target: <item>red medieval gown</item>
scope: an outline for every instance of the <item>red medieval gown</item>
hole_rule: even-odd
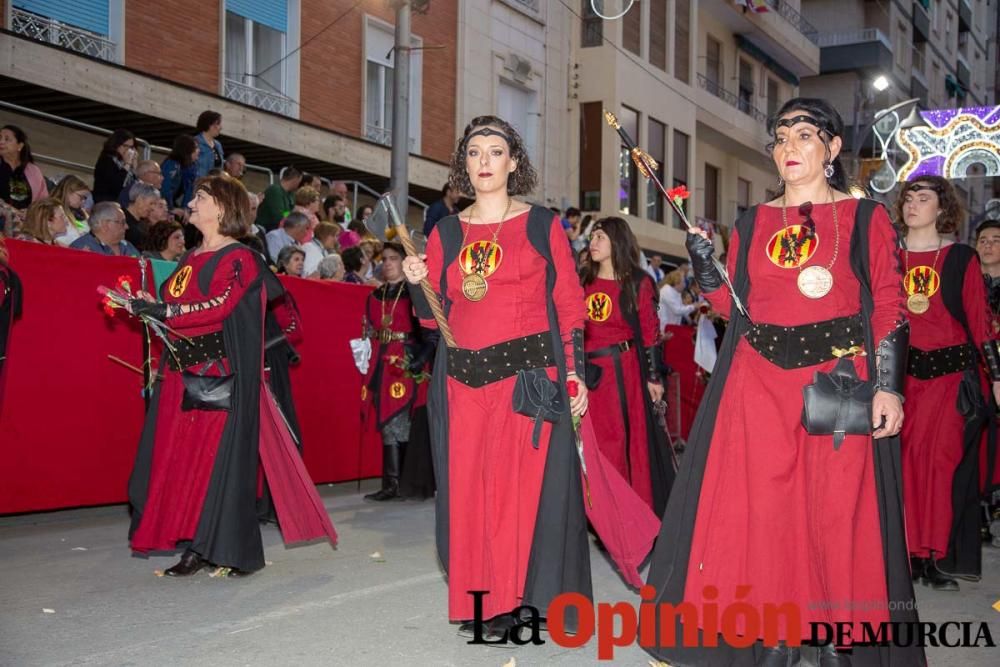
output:
[[[182,410],[183,385],[180,371],[164,363],[143,434],[128,493],[134,510],[130,538],[131,548],[139,553],[172,549],[187,545],[213,564],[251,572],[265,565],[256,512],[258,461],[262,462],[286,542],[326,537],[335,543],[336,534],[263,378],[264,312],[267,296],[262,287],[265,267],[259,255],[237,243],[216,252],[188,253],[161,289],[163,301],[194,306],[189,312],[166,319],[169,326],[189,339],[222,331],[226,355],[221,365],[203,362],[184,370],[215,376],[234,372],[233,408],[229,411]]]
[[[953,515],[953,484],[958,466],[964,455],[963,431],[966,420],[955,407],[963,372],[958,371],[930,379],[920,379],[908,374],[905,382],[906,414],[901,435],[904,502],[908,548],[912,556],[939,560],[948,555]],[[942,297],[942,268],[955,243],[942,249],[935,262],[936,251],[910,252],[904,268],[908,273],[921,272],[930,274],[930,305],[926,313],[909,315],[911,326],[910,346],[925,352],[968,343],[968,337],[964,328],[949,312]],[[966,269],[961,291],[962,301],[977,352],[976,359],[985,341],[992,339],[991,319],[979,260],[973,256]]]
[[[765,603],[797,603],[805,640],[809,622],[879,622],[888,620],[886,575],[883,561],[871,436],[847,435],[838,451],[833,448],[831,436],[810,436],[802,426],[803,387],[812,383],[815,371],[831,371],[837,360],[796,369],[784,369],[774,365],[741,338],[723,388],[700,496],[683,599],[699,604],[708,585],[718,588],[718,610],[739,600],[760,611]],[[820,299],[806,298],[797,288],[798,269],[779,265],[772,240],[783,228],[780,208],[760,205],[750,239],[732,235],[727,266],[733,276],[740,243],[750,243],[747,267],[752,288],[747,306],[754,322],[793,326],[853,315],[861,311],[859,283],[851,268],[848,255],[857,204],[856,200],[838,201],[839,243],[835,241],[831,203],[813,207],[818,242],[803,265],[830,267],[835,281],[831,293]],[[904,309],[894,229],[881,206],[873,214],[870,235],[870,271],[874,310],[871,323],[876,343],[899,326]],[[731,298],[723,287],[706,295],[716,312],[730,313]],[[857,356],[853,363],[860,379],[869,377],[865,358]],[[796,207],[787,208],[789,227],[802,223]],[[787,639],[786,628],[780,627],[780,639]],[[749,589],[742,598],[737,591],[744,587]]]
[[[620,354],[622,378],[618,380],[613,356],[588,358],[587,364],[594,364],[602,369],[600,384],[589,392],[589,408],[598,444],[607,459],[643,500],[653,508],[653,495],[645,405],[646,379],[640,369],[639,354],[645,354],[644,349],[658,342],[658,319],[653,307],[653,286],[650,280],[641,280],[637,302],[642,341],[634,342],[635,332],[623,314],[620,285],[616,280],[596,278],[591,284],[584,286],[587,308],[587,318],[585,322],[585,349],[588,353],[623,342],[631,342],[632,347]],[[623,396],[619,390],[619,382],[625,391]]]

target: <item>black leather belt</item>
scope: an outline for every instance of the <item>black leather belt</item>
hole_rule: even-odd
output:
[[[180,370],[213,360],[220,360],[226,357],[223,335],[222,331],[212,333],[180,340],[175,342],[175,355],[165,350],[164,355],[168,360],[169,365],[176,370]]]
[[[924,351],[914,347],[909,348],[907,373],[917,379],[928,380],[949,374],[963,371],[975,363],[975,351],[970,343],[962,344],[928,351]]]
[[[544,332],[534,335],[502,342],[479,350],[472,350],[461,348],[452,348],[448,350],[448,375],[468,386],[476,388],[514,376],[522,369],[545,368],[555,365],[550,332]]]
[[[619,354],[632,348],[634,345],[631,340],[626,340],[612,345],[594,350],[586,353],[587,358],[591,359]]]
[[[784,369],[800,368],[817,364],[836,358],[832,348],[848,349],[864,344],[864,330],[860,313],[856,315],[789,327],[760,323],[754,324],[746,334],[746,339],[750,345],[769,361]]]

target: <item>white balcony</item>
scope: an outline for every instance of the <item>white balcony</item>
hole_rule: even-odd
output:
[[[226,77],[224,84],[223,96],[240,103],[288,116],[292,115],[294,105],[292,100],[286,96],[277,93],[261,90]]]
[[[35,40],[51,44],[89,56],[113,62],[116,60],[116,44],[107,37],[36,14],[11,6],[10,11],[11,31]]]
[[[367,124],[366,129],[365,136],[370,140],[385,146],[392,146],[392,129],[386,128],[375,125]],[[409,139],[409,149],[411,152],[415,150],[416,144],[415,137],[411,136]]]
[[[890,39],[879,28],[865,28],[853,30],[835,32],[829,33],[821,33],[818,38],[818,44],[821,48],[826,47],[834,47],[868,43],[877,41],[882,43],[890,52],[893,48]]]

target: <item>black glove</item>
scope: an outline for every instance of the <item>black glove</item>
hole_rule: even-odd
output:
[[[903,385],[906,374],[909,336],[909,323],[904,323],[879,342],[876,349],[877,374],[874,389],[891,393],[903,400]]]
[[[164,321],[167,316],[167,305],[162,302],[150,302],[143,299],[132,299],[130,302],[130,310],[136,316],[148,316],[160,321]]]
[[[987,340],[983,345],[983,352],[988,379],[992,382],[1000,381],[1000,350],[998,352],[997,341],[993,340]]]
[[[422,328],[421,333],[421,342],[413,346],[410,362],[408,368],[410,373],[417,374],[424,370],[425,365],[432,362],[440,335],[437,329]]]
[[[568,368],[566,372],[575,372],[578,376],[582,376],[585,372],[586,364],[586,357],[584,347],[584,329],[574,329],[571,331],[572,351],[572,360],[573,364],[572,368]]]
[[[647,381],[653,383],[662,383],[662,368],[663,364],[662,357],[662,347],[659,345],[653,345],[645,349],[648,371]]]
[[[686,245],[691,260],[694,276],[704,293],[711,293],[723,285],[722,277],[712,260],[714,252],[714,246],[709,240],[697,234],[687,232]]]

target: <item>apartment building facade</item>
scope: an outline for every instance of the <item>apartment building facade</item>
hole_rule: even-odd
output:
[[[0,0],[5,30],[0,36],[0,80],[4,101],[48,116],[0,106],[3,118],[24,123],[46,172],[81,172],[96,159],[103,136],[86,128],[128,128],[149,145],[169,146],[176,133],[191,132],[198,113],[209,108],[223,113],[223,142],[228,152],[238,150],[261,169],[247,177],[258,184],[290,163],[328,178],[356,181],[377,192],[388,186],[391,140],[394,16],[390,3],[341,0],[80,0],[70,3],[53,0]],[[410,193],[432,202],[445,178],[455,134],[458,0],[435,0],[412,14]]]

